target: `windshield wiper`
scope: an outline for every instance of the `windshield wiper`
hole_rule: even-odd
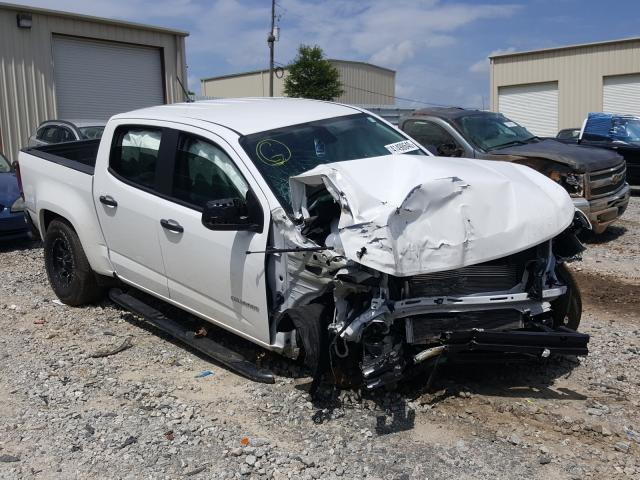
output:
[[[520,140],[515,140],[502,144],[500,144],[491,148],[492,150],[495,149],[501,149],[509,146],[518,145],[525,145],[527,142]]]

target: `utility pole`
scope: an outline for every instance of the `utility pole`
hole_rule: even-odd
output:
[[[269,96],[272,97],[274,96],[274,90],[273,86],[274,78],[274,46],[276,38],[274,34],[275,26],[275,0],[272,0],[271,11],[271,28],[268,37],[268,43],[270,51],[269,81]]]

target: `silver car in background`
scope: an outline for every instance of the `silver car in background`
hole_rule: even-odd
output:
[[[104,120],[49,120],[40,124],[35,133],[29,138],[28,145],[29,147],[70,142],[82,140],[100,139],[104,130],[106,123]]]

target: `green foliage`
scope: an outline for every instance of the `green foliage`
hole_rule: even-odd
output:
[[[325,58],[322,49],[318,46],[300,45],[296,59],[288,67],[288,75],[285,79],[284,86],[284,94],[290,97],[305,98],[323,100],[333,100],[343,93],[342,83],[340,82],[338,70]]]

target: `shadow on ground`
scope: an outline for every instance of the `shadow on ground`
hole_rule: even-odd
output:
[[[594,234],[591,230],[586,230],[580,233],[579,237],[582,242],[588,245],[594,245],[605,244],[613,241],[624,235],[627,231],[626,227],[618,225],[611,225],[602,234]]]
[[[42,248],[42,244],[40,240],[33,240],[28,238],[19,239],[5,240],[0,239],[0,253],[6,253],[15,251],[30,250]]]
[[[583,400],[587,397],[570,389],[552,387],[558,378],[571,376],[572,371],[579,363],[575,358],[525,359],[514,361],[502,357],[489,362],[479,362],[463,363],[441,362],[434,374],[432,368],[427,368],[415,373],[411,379],[400,383],[393,392],[383,388],[368,393],[355,386],[348,388],[337,388],[331,381],[331,372],[327,372],[322,383],[312,398],[314,409],[311,419],[318,424],[338,419],[342,416],[345,409],[356,408],[365,400],[374,403],[375,430],[378,435],[385,435],[413,429],[415,424],[415,409],[408,404],[418,399],[433,405],[455,396],[463,396],[467,393],[492,397]],[[273,372],[276,377],[308,380],[297,384],[295,388],[308,393],[312,383],[309,372],[298,362],[270,352],[250,342],[175,308],[146,296],[147,300],[164,313],[185,322],[194,332],[203,326],[206,330],[204,334],[256,364]],[[146,330],[222,368],[228,369],[214,360],[165,333],[131,313],[123,311],[122,318],[133,325]]]

